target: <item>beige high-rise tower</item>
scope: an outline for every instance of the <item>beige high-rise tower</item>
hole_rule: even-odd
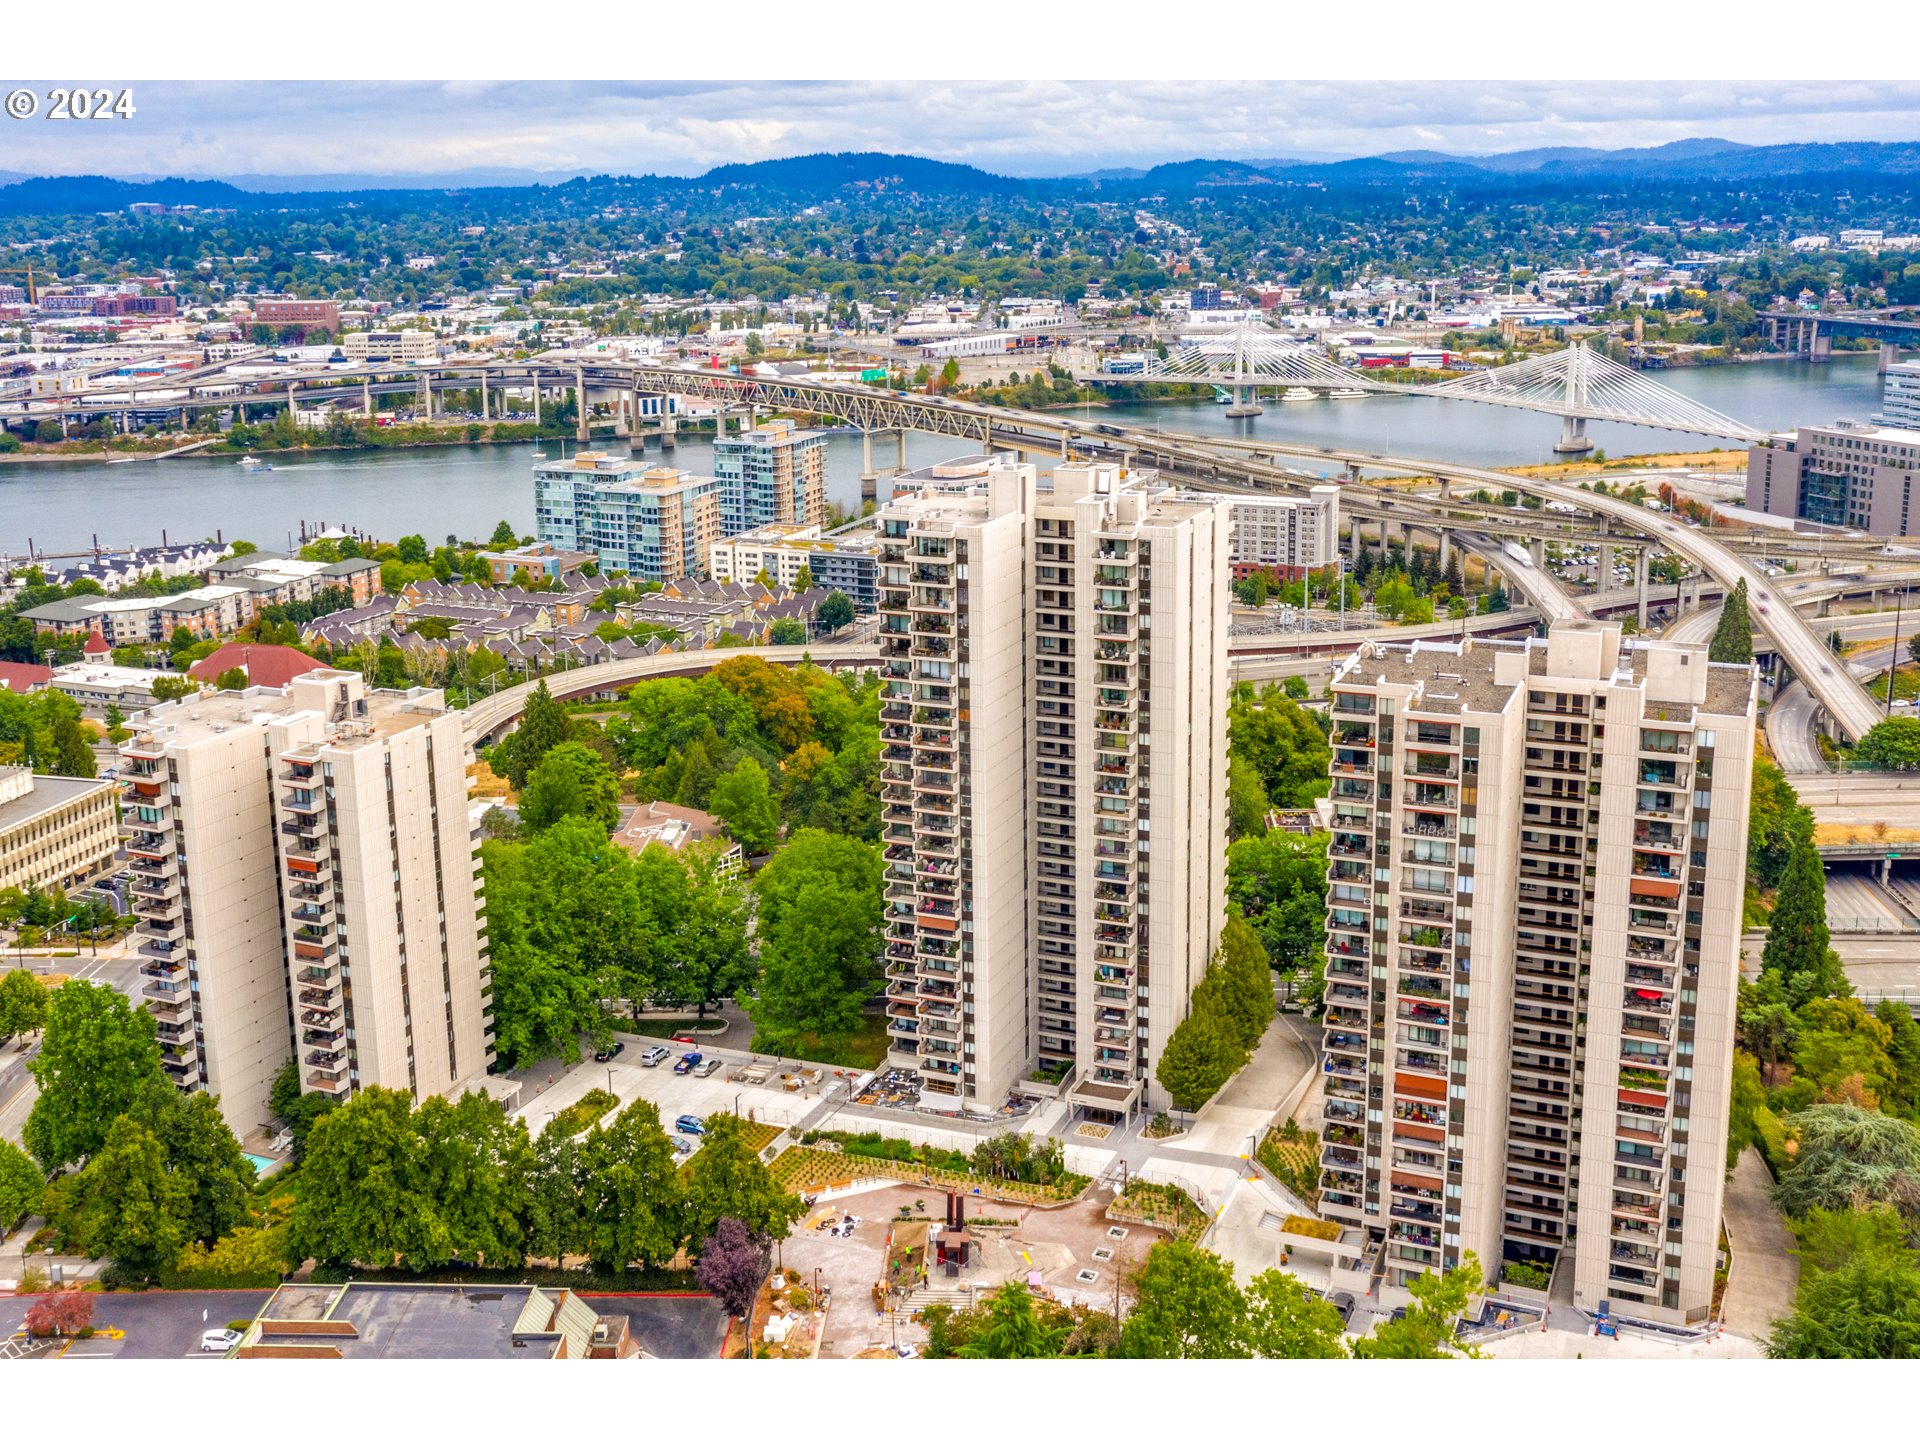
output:
[[[1063,463],[1043,478],[1028,464],[996,463],[894,498],[882,512],[883,838],[889,868],[887,964],[892,1063],[920,1076],[924,1102],[990,1110],[1040,1066],[1071,1102],[1097,1113],[1123,1117],[1160,1100],[1152,1069],[1217,944],[1224,914],[1229,509],[1105,464]]]
[[[476,854],[467,814],[467,745],[461,722],[436,690],[368,691],[357,673],[321,670],[297,677],[284,688],[205,693],[152,709],[121,752],[131,791],[127,820],[147,1003],[158,1019],[166,1069],[184,1089],[216,1092],[229,1122],[241,1133],[264,1120],[273,1076],[295,1054],[303,1088],[344,1096],[368,1084],[403,1089],[423,1097],[479,1080],[492,1058],[485,998],[488,968],[479,908]]]
[[[1509,1260],[1571,1268],[1572,1295],[1582,1308],[1682,1324],[1705,1319],[1712,1295],[1723,1188],[1755,710],[1753,668],[1709,663],[1704,646],[1623,643],[1619,626],[1579,622],[1527,643],[1367,645],[1339,669],[1332,684],[1333,741],[1321,1213],[1360,1230],[1374,1271],[1391,1288],[1475,1251],[1491,1280]]]

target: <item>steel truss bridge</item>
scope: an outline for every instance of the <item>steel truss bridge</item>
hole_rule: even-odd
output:
[[[1153,383],[1205,384],[1234,394],[1228,416],[1251,416],[1262,412],[1254,397],[1260,388],[1280,388],[1349,395],[1396,394],[1470,401],[1559,415],[1564,419],[1559,453],[1582,453],[1593,448],[1585,435],[1588,421],[1602,421],[1753,442],[1766,438],[1763,432],[1707,407],[1576,341],[1562,351],[1432,384],[1389,383],[1338,363],[1313,343],[1289,340],[1262,328],[1244,325],[1225,336],[1191,342],[1134,374],[1082,374],[1083,382],[1106,384]]]

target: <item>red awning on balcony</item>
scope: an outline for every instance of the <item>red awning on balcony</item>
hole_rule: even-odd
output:
[[[1630,890],[1633,895],[1664,898],[1678,898],[1680,891],[1680,881],[1637,876],[1631,879]]]
[[[1396,1072],[1394,1079],[1394,1092],[1399,1095],[1406,1095],[1426,1099],[1444,1099],[1446,1095],[1446,1083],[1443,1077],[1427,1077],[1408,1074],[1404,1072]]]

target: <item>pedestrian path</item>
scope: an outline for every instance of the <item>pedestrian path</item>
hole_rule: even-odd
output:
[[[1757,1150],[1750,1147],[1740,1155],[1726,1188],[1723,1213],[1734,1260],[1723,1299],[1722,1318],[1726,1330],[1758,1339],[1764,1337],[1775,1321],[1791,1309],[1799,1277],[1799,1259],[1790,1253],[1793,1238],[1771,1197],[1771,1177]]]

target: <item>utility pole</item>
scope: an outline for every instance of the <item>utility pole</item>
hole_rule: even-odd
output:
[[[1903,612],[1905,588],[1898,593],[1891,657],[1888,674],[1886,703],[1883,718],[1890,718],[1895,691],[1899,664],[1899,646],[1900,624]]]

